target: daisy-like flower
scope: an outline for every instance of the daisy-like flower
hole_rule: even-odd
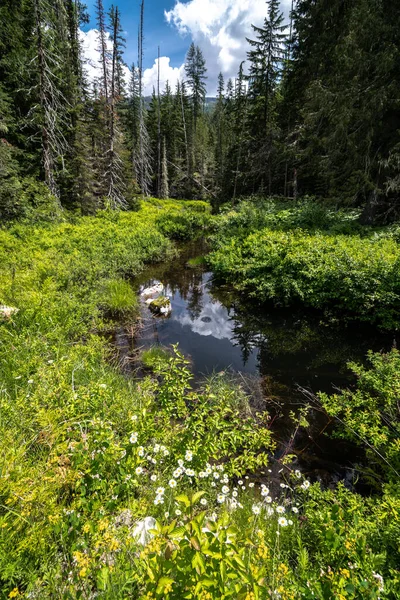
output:
[[[227,494],[229,493],[229,487],[225,485],[224,487],[223,485],[221,492],[222,490],[222,493],[226,495]]]
[[[295,473],[295,477],[298,479],[302,478],[300,477],[302,476],[300,471],[298,470],[296,470]]]
[[[272,502],[272,498],[271,496],[267,496],[264,498],[264,502],[268,504],[271,504]]]
[[[99,387],[102,389],[106,389],[107,387],[107,385],[103,383],[104,384],[100,384]]]
[[[286,484],[282,483],[281,482],[280,486],[283,490],[284,489],[287,487]]]
[[[310,482],[307,480],[306,480],[302,483],[301,487],[302,489],[307,490],[310,486]]]
[[[213,513],[210,517],[211,520],[215,522],[217,521],[218,517],[219,516],[215,513]]]
[[[164,516],[167,520],[169,517],[169,512],[165,512],[164,515]]]
[[[33,384],[34,382],[34,380],[30,379],[28,380],[28,384]]]
[[[255,484],[252,482],[250,483],[249,484],[249,488],[254,488]]]
[[[212,480],[211,485],[212,487],[216,487],[216,483],[213,481]]]
[[[145,452],[143,447],[139,447],[138,450],[138,455],[139,457],[143,457]]]
[[[292,509],[293,513],[297,514],[299,511],[297,507],[292,507]]]
[[[164,449],[163,451],[163,455],[166,457],[167,455],[168,457],[170,453],[168,449]]]
[[[177,482],[173,479],[172,478],[169,482],[169,486],[172,488],[175,488],[177,484]]]
[[[205,474],[208,476],[212,474],[212,470],[210,466],[207,466],[206,471],[205,469]]]
[[[285,512],[285,508],[283,506],[279,506],[276,508],[276,512],[279,514],[284,514]]]
[[[184,461],[181,459],[179,459],[178,462],[178,466],[182,468],[184,465]]]
[[[136,415],[132,415],[131,418],[132,421],[135,422],[138,420],[138,416]]]
[[[154,499],[154,503],[157,507],[157,505],[162,504],[164,503],[164,499],[163,496],[156,496],[155,501]]]
[[[200,471],[199,474],[199,478],[205,478],[206,476],[205,472],[204,471]]]
[[[177,516],[181,516],[182,514],[181,510],[177,509],[175,511],[175,515]]]
[[[265,487],[262,487],[261,491],[261,495],[264,496],[264,497],[269,495],[269,489]]]
[[[182,468],[178,467],[180,468],[178,468],[173,472],[173,476],[176,480],[178,478],[182,475],[183,471]]]
[[[225,499],[225,495],[223,494],[219,494],[217,497],[217,502],[221,504],[224,503]]]
[[[222,480],[223,482],[223,483],[227,484],[229,481],[229,479],[227,475],[225,474]]]
[[[234,510],[238,507],[238,502],[234,499],[230,501],[230,508]]]
[[[157,479],[157,475],[153,474],[150,478],[152,482],[155,482]]]
[[[154,458],[151,459],[152,464],[155,464],[153,465],[157,464],[157,460]]]
[[[186,469],[186,475],[189,477],[194,477],[195,475],[195,471],[192,469]]]
[[[237,491],[233,491],[232,493],[232,497],[235,498],[238,496],[238,492]]]
[[[243,481],[241,480],[239,480],[238,483],[239,486],[243,486]]]
[[[213,475],[214,479],[218,479],[216,480],[220,479],[220,474],[218,472],[214,472]]]
[[[165,490],[163,487],[158,487],[156,491],[156,495],[160,496],[164,494]]]
[[[204,506],[208,505],[207,504],[207,500],[205,498],[201,498],[200,503],[201,504]]]
[[[278,525],[281,527],[286,527],[288,524],[288,522],[286,518],[282,517],[281,516],[278,520]]]
[[[293,525],[293,521],[289,519],[288,522],[288,523],[290,526]]]
[[[136,475],[141,475],[143,472],[143,468],[139,466],[139,468],[138,466],[135,470]]]
[[[252,506],[252,510],[253,514],[257,516],[258,515],[261,513],[261,509],[259,505],[255,504]]]
[[[157,443],[154,447],[154,453],[158,453],[160,450],[160,445],[158,444]]]
[[[193,458],[193,454],[192,451],[188,450],[189,451],[186,451],[185,455],[185,459],[189,462],[191,462]]]

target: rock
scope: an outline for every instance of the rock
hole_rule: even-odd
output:
[[[164,287],[162,283],[161,282],[157,282],[152,286],[148,288],[145,288],[141,293],[141,297],[145,300],[157,297],[158,296],[164,291]]]
[[[137,523],[135,528],[132,533],[132,537],[134,537],[138,543],[144,546],[149,542],[154,535],[150,531],[156,527],[156,520],[152,517],[147,517]]]
[[[19,309],[18,309],[14,307],[10,307],[2,305],[0,305],[0,319],[9,320],[10,320],[13,315],[19,312]]]
[[[172,307],[170,299],[165,296],[160,296],[155,299],[149,304],[149,308],[156,314],[159,314],[164,316],[168,316],[172,311]]]

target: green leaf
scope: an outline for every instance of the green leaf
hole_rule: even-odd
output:
[[[156,591],[157,594],[159,594],[163,593],[164,589],[166,586],[171,584],[175,582],[174,581],[172,578],[166,577],[162,577],[159,581]]]

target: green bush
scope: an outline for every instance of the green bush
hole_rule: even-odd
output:
[[[398,327],[400,306],[400,250],[396,242],[389,239],[374,238],[370,239],[357,236],[331,235],[319,233],[312,234],[301,231],[286,232],[264,229],[241,240],[232,238],[220,243],[220,247],[209,256],[209,262],[216,275],[233,283],[238,290],[244,291],[260,302],[271,301],[279,305],[289,306],[299,304],[318,309],[332,309],[360,320],[372,322],[387,328]]]
[[[400,470],[400,352],[394,348],[389,354],[383,354],[370,352],[368,356],[369,368],[352,363],[348,365],[357,377],[357,386],[355,390],[345,390],[340,394],[329,396],[325,394],[320,394],[320,399],[327,412],[341,421],[340,436],[365,447],[368,457],[368,471],[374,475],[374,479],[380,481],[383,474],[390,480],[398,481]]]

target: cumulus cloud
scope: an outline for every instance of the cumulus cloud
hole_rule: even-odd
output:
[[[168,81],[173,90],[177,82],[182,80],[184,77],[184,64],[179,67],[171,67],[169,57],[164,56],[160,58],[160,87],[163,91],[167,81]],[[158,57],[152,67],[144,70],[143,75],[144,94],[147,96],[152,94],[153,88],[157,90],[158,64]]]
[[[267,15],[267,7],[264,0],[191,0],[184,2],[177,0],[175,6],[169,11],[165,11],[165,17],[168,23],[176,28],[181,35],[191,37],[195,43],[201,47],[207,63],[208,73],[208,94],[214,94],[216,90],[217,73],[222,72],[226,78],[235,77],[240,63],[245,60],[248,47],[246,37],[253,38],[254,34],[251,25],[261,25]],[[283,0],[282,9],[287,15],[292,0]]]
[[[85,60],[85,69],[89,82],[93,82],[102,76],[102,69],[100,61],[100,56],[98,40],[98,32],[95,28],[85,32],[80,30],[80,39],[83,56]],[[171,66],[169,57],[164,56],[160,58],[160,87],[163,91],[167,80],[173,90],[178,80],[184,79],[184,65],[175,68]],[[149,96],[153,93],[153,88],[157,89],[158,65],[158,58],[156,58],[152,67],[144,70],[143,75],[143,88],[145,96]],[[126,84],[129,80],[130,74],[128,67],[124,67],[124,73]],[[109,34],[107,34],[107,44],[110,51],[112,50],[112,43]]]

